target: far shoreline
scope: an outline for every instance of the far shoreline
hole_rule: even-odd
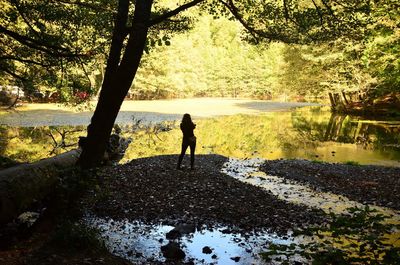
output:
[[[312,106],[325,106],[317,103],[287,102],[282,102],[259,100],[228,98],[194,98],[192,99],[152,100],[126,100],[122,105],[116,121],[117,124],[127,124],[132,122],[132,117],[143,119],[145,121],[156,122],[176,120],[180,119],[184,113],[190,113],[195,119],[206,118],[229,115],[243,114],[256,115],[271,112],[289,111],[294,108]],[[81,109],[73,108],[54,103],[35,103],[28,104],[14,111],[0,110],[0,125],[27,127],[32,126],[84,125],[88,125],[93,114],[93,109]]]

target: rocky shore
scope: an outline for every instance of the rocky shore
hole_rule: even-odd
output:
[[[377,205],[391,208],[396,210],[400,210],[400,168],[392,167],[338,164],[332,163],[320,163],[304,160],[266,160],[260,169],[267,174],[286,178],[307,184],[317,190],[326,191],[345,196],[360,203]]]
[[[175,228],[166,234],[159,252],[167,259],[172,251],[182,254],[181,247],[173,245],[175,239],[186,233],[192,234],[196,227],[227,227],[222,233],[242,233],[258,235],[258,230],[275,232],[285,238],[286,231],[325,222],[327,217],[323,212],[283,201],[265,190],[230,177],[220,171],[228,158],[216,155],[196,155],[196,169],[192,171],[187,166],[181,170],[176,169],[177,155],[170,155],[136,159],[126,164],[102,168],[96,173],[100,182],[86,193],[78,207],[100,218],[111,218],[117,222],[121,220],[138,221],[142,223],[170,225]],[[260,169],[268,175],[275,175],[307,184],[315,189],[344,195],[358,202],[384,206],[399,210],[400,169],[375,166],[360,166],[340,164],[320,163],[302,160],[275,160],[264,162]],[[11,258],[0,255],[0,260],[9,264],[128,264],[130,262],[107,253],[88,250],[63,251],[59,248],[55,248],[49,243],[49,247],[41,248],[26,256],[15,252]],[[162,264],[164,263],[150,258],[142,264]],[[209,253],[208,245],[204,244],[200,246],[203,253]],[[232,256],[229,260],[234,260],[240,258]],[[189,261],[180,264],[195,264]],[[174,261],[164,264],[176,264]],[[28,253],[32,251],[24,250]]]
[[[196,169],[192,171],[188,168],[181,170],[176,169],[177,156],[171,155],[169,156],[159,156],[134,160],[126,164],[108,168],[99,173],[102,179],[99,191],[89,195],[88,198],[95,196],[95,200],[87,200],[87,206],[91,212],[100,217],[109,217],[115,219],[139,220],[143,222],[154,223],[160,222],[171,225],[186,223],[197,225],[212,225],[217,224],[237,227],[244,231],[248,231],[259,228],[266,228],[276,232],[284,233],[288,230],[300,227],[306,227],[312,224],[321,223],[325,218],[322,211],[313,210],[304,206],[290,204],[278,199],[269,192],[234,179],[220,172],[223,164],[228,158],[215,155],[196,156]]]

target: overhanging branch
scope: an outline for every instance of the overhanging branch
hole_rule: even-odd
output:
[[[23,81],[26,81],[27,79],[13,72],[8,69],[2,68],[0,68],[0,72],[2,71],[17,79],[19,79]]]
[[[257,35],[261,35],[266,38],[270,38],[270,36],[265,36],[267,35],[263,34],[248,24],[243,18],[236,7],[231,0],[227,0],[230,2],[228,3],[222,0],[220,0],[220,1],[231,13],[242,25],[253,37],[258,43],[259,39],[257,36]]]
[[[154,18],[149,21],[149,25],[148,26],[150,27],[160,23],[168,19],[169,18],[178,14],[181,12],[186,10],[204,1],[205,0],[195,0],[193,1],[188,3],[178,7],[178,8],[175,9],[164,14]]]
[[[0,56],[0,60],[11,60],[20,62],[28,64],[32,64],[37,65],[44,67],[48,67],[52,65],[46,64],[32,60],[19,58],[14,56]]]
[[[85,55],[72,53],[67,49],[62,47],[56,46],[41,42],[37,40],[27,37],[15,32],[8,29],[0,25],[0,33],[2,33],[12,38],[20,43],[33,49],[35,49],[46,53],[52,56],[57,57],[82,57]]]

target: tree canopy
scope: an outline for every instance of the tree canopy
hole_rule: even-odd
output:
[[[112,29],[112,19],[115,7],[113,1],[40,1],[2,0],[0,4],[0,25],[1,42],[0,55],[0,74],[3,79],[3,83],[8,82],[21,86],[28,95],[43,87],[53,92],[57,89],[61,94],[61,99],[74,100],[67,95],[73,95],[80,90],[89,93],[93,90],[93,81],[89,77],[93,70],[96,62],[105,56]]]
[[[118,13],[118,1],[78,1],[2,0],[1,4],[0,19],[1,23],[0,30],[1,38],[0,71],[4,83],[13,83],[21,86],[28,94],[42,87],[52,91],[58,90],[65,101],[73,100],[70,95],[75,95],[77,91],[83,91],[93,95],[100,87],[104,63],[112,38],[113,22]],[[252,43],[259,43],[263,41],[281,41],[287,43],[305,43],[327,41],[343,36],[360,39],[367,30],[366,25],[371,22],[371,13],[375,5],[381,5],[386,8],[380,1],[350,1],[306,0],[260,1],[211,0],[179,1],[154,1],[152,11],[148,41],[145,48],[148,52],[152,47],[162,44],[170,45],[170,33],[188,29],[191,23],[196,21],[200,13],[206,11],[214,17],[224,16],[239,21],[247,32],[242,38]],[[125,34],[127,34],[132,22],[134,7],[129,5]],[[183,17],[180,13],[194,6],[199,6],[201,11]]]

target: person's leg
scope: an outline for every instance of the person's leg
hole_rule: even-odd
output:
[[[189,144],[184,141],[182,141],[181,153],[178,159],[178,162],[177,169],[180,169],[181,164],[184,156],[189,145]]]
[[[191,164],[191,169],[194,169],[194,161],[195,151],[196,145],[196,141],[195,141],[191,143],[190,144],[190,152],[191,158],[190,156]]]

